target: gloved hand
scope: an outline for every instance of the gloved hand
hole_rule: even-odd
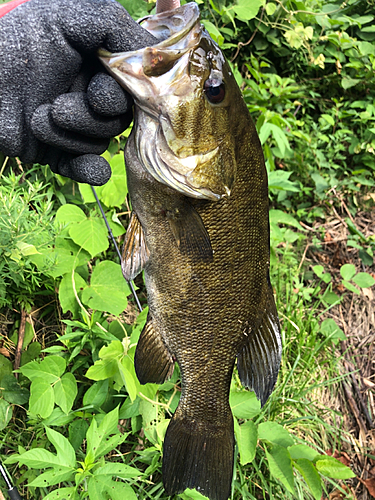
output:
[[[103,185],[109,178],[111,173],[109,165],[100,155],[106,150],[110,138],[120,133],[129,126],[132,116],[130,96],[106,73],[96,57],[97,48],[102,47],[112,52],[133,50],[157,43],[157,40],[135,22],[119,3],[113,0],[30,0],[16,7],[0,19],[0,151],[9,156],[19,156],[22,162],[48,164],[54,172],[91,185]]]

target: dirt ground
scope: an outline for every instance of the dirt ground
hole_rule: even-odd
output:
[[[314,234],[323,234],[324,240],[322,247],[318,249],[311,243],[305,247],[305,261],[312,265],[320,264],[334,277],[333,291],[339,295],[345,294],[342,302],[331,309],[325,317],[332,317],[344,332],[347,338],[338,348],[337,356],[339,357],[343,378],[340,384],[335,400],[327,403],[342,413],[345,429],[348,433],[350,442],[345,444],[340,452],[333,450],[326,450],[351,468],[357,477],[345,482],[348,491],[347,496],[337,490],[330,494],[330,500],[349,498],[364,500],[375,498],[375,287],[362,289],[360,295],[347,291],[341,283],[340,269],[343,264],[355,264],[357,272],[369,272],[375,279],[375,265],[364,266],[357,249],[346,245],[350,233],[345,219],[349,214],[348,210],[342,217],[337,213],[323,224],[317,222],[310,230],[311,242]],[[356,226],[366,238],[375,234],[375,209],[365,212],[360,212],[354,219],[350,216]]]

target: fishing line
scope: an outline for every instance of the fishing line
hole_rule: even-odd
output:
[[[100,210],[105,223],[109,234],[112,241],[114,245],[121,262],[122,258],[121,253],[118,247],[117,243],[110,227],[107,219],[101,204],[94,187],[92,185],[91,188],[95,198]],[[132,282],[130,281],[126,281],[129,285],[134,298],[136,302],[138,308],[141,313],[142,311],[142,307],[139,300],[135,290]]]
[[[7,491],[11,500],[22,500],[22,498],[19,493],[16,487],[14,486],[13,485],[11,480],[5,468],[0,461],[0,471],[1,475],[6,483]]]

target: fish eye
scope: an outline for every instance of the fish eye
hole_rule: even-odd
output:
[[[225,97],[225,88],[224,84],[221,80],[213,79],[209,79],[205,81],[204,87],[204,91],[209,102],[215,104],[219,103],[223,101]]]

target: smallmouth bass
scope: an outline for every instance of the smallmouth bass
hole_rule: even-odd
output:
[[[132,95],[135,101],[135,124],[125,152],[129,193],[133,210],[124,245],[122,269],[126,278],[131,280],[144,268],[149,307],[148,321],[140,337],[135,356],[136,372],[141,383],[161,383],[172,374],[175,361],[179,364],[182,384],[181,399],[166,432],[163,453],[163,481],[167,493],[172,495],[193,487],[212,500],[228,500],[233,473],[234,438],[233,419],[229,403],[230,383],[235,360],[242,384],[254,390],[263,405],[275,386],[281,358],[280,328],[269,275],[269,237],[267,176],[261,146],[253,123],[231,71],[220,50],[201,25],[198,6],[192,2],[181,7],[149,18],[143,26],[162,41],[155,46],[129,53],[117,54],[100,53],[103,64]]]

